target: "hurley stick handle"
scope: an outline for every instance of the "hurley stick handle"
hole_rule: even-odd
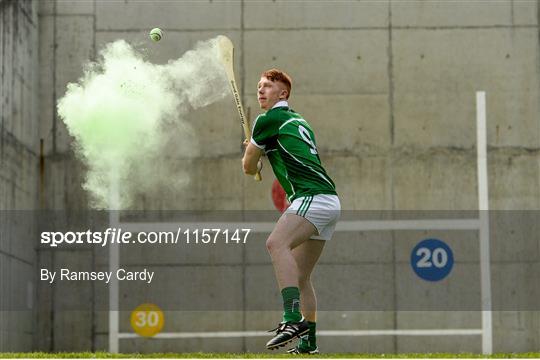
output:
[[[220,52],[221,60],[224,66],[225,70],[234,99],[244,132],[245,137],[249,141],[251,138],[251,130],[249,125],[249,121],[246,117],[243,109],[239,92],[236,84],[234,72],[234,47],[230,39],[225,36],[220,36],[218,41]],[[261,181],[262,179],[260,172],[258,172],[254,177],[256,181]]]

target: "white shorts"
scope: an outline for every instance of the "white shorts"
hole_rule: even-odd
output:
[[[311,239],[326,240],[330,240],[335,230],[336,225],[339,218],[341,209],[339,198],[335,195],[319,194],[317,195],[301,197],[294,200],[283,214],[295,214],[304,217],[315,226],[318,232],[318,235],[312,236]]]

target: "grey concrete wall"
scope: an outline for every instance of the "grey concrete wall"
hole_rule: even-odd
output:
[[[36,286],[34,275],[34,268],[36,264],[35,239],[37,230],[34,217],[22,215],[38,208],[39,154],[38,97],[38,30],[37,3],[30,1],[6,1],[0,2],[0,67],[1,71],[0,92],[0,283],[0,351],[23,351],[33,348],[33,338],[35,334],[34,313]],[[13,216],[17,210],[21,216]],[[8,311],[16,307],[19,311]]]
[[[67,84],[81,76],[81,63],[94,58],[101,45],[119,38],[139,42],[151,27],[160,26],[166,34],[159,51],[149,52],[149,60],[160,63],[176,58],[199,41],[225,33],[235,42],[238,57],[237,72],[245,106],[253,117],[258,112],[254,88],[261,70],[276,66],[285,69],[294,77],[292,104],[314,127],[323,162],[336,183],[345,210],[468,210],[477,208],[475,133],[475,90],[487,91],[490,202],[494,210],[538,210],[540,206],[540,98],[539,1],[386,1],[361,2],[211,1],[187,2],[62,1],[39,2],[40,135],[45,145],[45,206],[50,209],[85,209],[88,199],[80,187],[83,171],[70,150],[70,136],[56,115],[55,102],[64,94]],[[173,197],[146,200],[145,207],[200,210],[271,210],[270,188],[273,178],[266,167],[261,185],[242,175],[239,166],[241,134],[232,101],[228,99],[204,109],[204,118],[193,124],[204,151],[193,165],[192,180],[186,191]],[[367,274],[354,287],[354,294],[374,303],[392,298],[407,299],[407,289],[416,284],[407,267],[411,245],[429,233],[403,234],[341,236],[328,246],[315,276],[323,300],[351,296],[349,286],[335,287],[343,274]],[[538,291],[540,260],[537,233],[530,226],[493,222],[492,262],[494,295],[519,297],[521,293]],[[88,307],[68,313],[53,310],[68,294],[67,288],[40,285],[39,349],[70,350],[105,349],[107,345],[107,314]],[[478,327],[478,313],[441,313],[328,311],[319,316],[323,328],[367,329],[449,327]],[[424,351],[480,351],[479,337],[422,338],[398,337],[320,338],[325,351],[387,352]],[[494,312],[494,351],[534,351],[540,346],[540,315],[537,308],[532,311]],[[168,330],[261,330],[275,321],[276,313],[246,313],[239,318],[228,313],[201,313],[195,322],[191,313],[169,313]],[[150,341],[142,339],[121,342],[121,351],[261,351],[263,338],[230,341],[214,340]],[[226,257],[232,273],[241,264],[244,284],[269,283],[268,301],[279,301],[262,238],[250,244],[241,260],[236,253]],[[462,235],[453,245],[458,256],[455,277],[441,285],[451,295],[470,288],[478,296],[477,246],[472,235]],[[40,264],[78,263],[85,267],[104,267],[107,261],[86,251],[41,251]],[[73,300],[94,296],[101,302],[107,294],[82,284]],[[215,125],[214,118],[230,119],[230,126]],[[442,239],[455,239],[451,233],[438,233]],[[121,326],[124,331],[130,331],[125,315]],[[230,286],[230,297],[238,296],[236,286]],[[175,259],[182,266],[190,259]],[[200,271],[211,271],[200,264]]]

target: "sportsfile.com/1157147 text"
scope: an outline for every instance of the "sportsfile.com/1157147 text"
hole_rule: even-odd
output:
[[[133,232],[125,231],[120,228],[108,228],[104,231],[93,231],[89,230],[83,231],[51,232],[42,232],[40,238],[40,244],[52,247],[57,247],[62,245],[91,244],[105,246],[112,244],[156,244],[161,245],[185,243],[186,244],[215,244],[219,243],[232,244],[245,244],[252,229],[246,228],[227,229],[215,228],[197,228],[193,229],[177,227],[177,231],[165,231]]]

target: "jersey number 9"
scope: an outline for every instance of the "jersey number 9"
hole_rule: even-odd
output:
[[[317,154],[317,150],[315,145],[311,138],[310,139],[310,135],[307,129],[301,125],[299,125],[298,129],[299,133],[304,141],[307,143],[310,148],[310,152],[315,155]]]

